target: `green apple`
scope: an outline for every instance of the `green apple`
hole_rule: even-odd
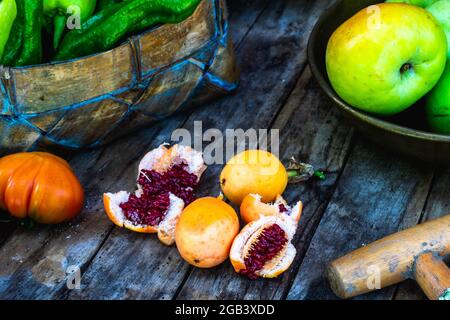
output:
[[[449,61],[443,75],[438,83],[429,94],[427,97],[426,106],[428,121],[430,126],[433,131],[437,133],[446,134],[450,135],[450,63]]]
[[[440,0],[431,5],[432,6],[427,7],[427,10],[438,20],[445,32],[447,37],[447,42],[448,46],[447,57],[450,61],[450,0]]]
[[[341,25],[333,34],[329,40],[326,52],[326,63],[327,71],[331,84],[339,96],[345,101],[356,108],[379,115],[393,115],[405,110],[416,102],[434,87],[442,74],[445,67],[447,54],[447,42],[445,34],[437,21],[429,12],[419,7],[405,4],[389,3],[382,3],[362,10]]]
[[[413,5],[425,8],[429,6],[439,0],[388,0],[385,2],[390,3],[404,3]]]

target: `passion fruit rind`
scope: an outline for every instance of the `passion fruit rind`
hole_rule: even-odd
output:
[[[104,193],[104,202],[107,214],[110,219],[115,225],[140,233],[157,233],[160,241],[167,245],[173,245],[175,240],[174,238],[175,228],[180,215],[184,207],[184,203],[183,200],[170,193],[169,197],[170,205],[164,213],[164,217],[158,225],[154,226],[151,225],[137,224],[127,219],[120,205],[128,200],[130,196],[129,192],[123,191],[116,193]]]
[[[158,233],[159,240],[168,245],[174,244],[175,238],[175,228],[181,213],[185,206],[195,199],[194,190],[206,168],[204,164],[202,154],[186,146],[175,145],[169,149],[167,145],[161,145],[144,156],[139,165],[136,193],[130,195],[126,190],[118,193],[105,193],[104,198],[105,207],[108,217],[117,225],[140,233]]]
[[[177,165],[186,164],[186,171],[197,176],[197,183],[207,167],[204,162],[202,153],[190,147],[176,144],[169,148],[168,149],[168,144],[164,144],[151,151],[144,156],[139,165],[137,178],[139,181],[140,173],[144,170],[152,169],[158,172],[164,172],[168,170],[173,166]]]
[[[236,272],[247,276],[251,279],[255,279],[259,277],[268,278],[272,278],[276,277],[288,269],[295,257],[296,253],[296,249],[291,243],[292,239],[296,232],[297,224],[295,221],[287,216],[264,216],[259,219],[252,222],[245,226],[234,241],[230,253],[230,260]]]
[[[248,194],[244,199],[240,207],[240,213],[243,220],[247,223],[251,222],[258,219],[262,216],[283,216],[288,217],[295,221],[295,224],[300,219],[303,209],[303,205],[301,201],[299,201],[293,206],[289,206],[286,202],[281,195],[277,195],[275,201],[271,203],[264,203],[261,196],[257,194]]]

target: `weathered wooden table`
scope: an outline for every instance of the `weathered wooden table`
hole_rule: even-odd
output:
[[[31,230],[1,223],[0,244],[0,298],[57,299],[330,299],[336,299],[323,276],[324,268],[329,261],[367,243],[398,230],[449,212],[450,172],[449,168],[435,168],[390,154],[362,138],[342,119],[318,87],[307,66],[306,47],[309,34],[317,18],[331,2],[326,0],[309,1],[229,0],[231,28],[242,73],[242,83],[238,94],[187,114],[183,114],[118,141],[102,149],[75,154],[70,160],[87,192],[86,208],[77,220],[70,224],[58,226],[38,226]],[[159,243],[155,236],[141,235],[114,227],[104,214],[101,197],[103,191],[133,190],[137,164],[145,152],[169,139],[175,128],[192,129],[195,120],[202,120],[204,131],[208,128],[280,128],[281,156],[285,162],[291,155],[325,170],[327,178],[289,187],[286,195],[289,201],[301,198],[306,206],[295,241],[298,253],[294,265],[279,279],[250,281],[234,273],[229,262],[211,270],[193,269],[180,258],[175,247],[168,248]],[[358,298],[365,299],[401,299],[424,298],[415,284],[406,283]],[[219,194],[218,176],[222,166],[216,165],[209,168],[201,186],[200,195]],[[67,289],[65,271],[70,266],[79,266],[81,271],[81,290]]]

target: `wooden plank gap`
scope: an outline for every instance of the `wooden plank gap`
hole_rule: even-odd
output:
[[[341,170],[337,172],[337,178],[332,189],[332,191],[327,198],[323,203],[317,210],[318,214],[311,217],[306,223],[306,225],[311,227],[305,229],[312,230],[306,234],[308,235],[304,237],[297,235],[300,242],[304,243],[301,251],[297,252],[298,260],[294,265],[295,269],[290,275],[288,279],[288,284],[282,298],[285,301],[293,285],[298,272],[299,272],[307,252],[310,246],[314,236],[325,213],[335,193],[348,162],[348,160],[355,146],[356,137],[355,139],[354,129],[352,129],[350,135],[350,139],[349,148],[346,154],[343,162],[344,164]]]

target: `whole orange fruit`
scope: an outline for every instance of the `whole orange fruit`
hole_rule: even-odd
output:
[[[220,199],[211,197],[199,198],[184,209],[177,225],[175,238],[177,247],[181,256],[190,264],[202,268],[210,268],[219,265],[228,258],[230,249],[233,241],[239,231],[239,222],[238,217],[234,209],[229,205]]]
[[[220,181],[222,190],[226,197],[236,205],[240,205],[243,199],[249,194],[259,194],[264,202],[273,202],[279,194],[283,194],[288,182],[288,176],[285,168],[278,158],[270,152],[259,150],[248,150],[238,154],[228,161],[220,176]]]

